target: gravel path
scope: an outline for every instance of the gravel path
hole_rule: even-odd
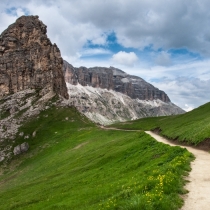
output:
[[[197,149],[186,146],[181,146],[179,145],[180,147],[185,148],[192,153],[193,153],[196,158],[191,164],[192,170],[189,175],[188,177],[189,183],[187,183],[185,188],[190,192],[184,196],[184,200],[185,202],[183,208],[182,206],[182,210],[210,210],[210,154],[207,152]],[[177,146],[178,144],[174,144],[168,141],[164,138],[150,131],[146,131],[146,133],[150,135],[158,141],[172,146]]]

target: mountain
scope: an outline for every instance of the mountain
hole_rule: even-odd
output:
[[[62,100],[69,97],[62,71],[63,60],[60,54],[60,51],[56,45],[51,43],[46,34],[46,26],[40,21],[38,16],[22,16],[16,20],[16,22],[9,26],[0,36],[0,144],[0,160],[9,160],[12,156],[12,151],[17,142],[16,142],[18,130],[25,122],[38,115],[43,110],[48,109],[50,105],[49,101],[59,104],[59,96]],[[30,137],[23,133],[19,133],[23,139],[27,140]]]
[[[70,96],[68,101],[70,105],[74,105],[81,112],[87,116],[87,117],[95,122],[106,125],[119,121],[124,121],[137,119],[145,117],[158,116],[175,115],[184,113],[184,110],[183,110],[171,102],[167,94],[148,83],[140,77],[129,75],[122,71],[113,67],[107,68],[102,67],[86,68],[84,67],[76,68],[64,60],[63,70],[68,90],[69,96]]]
[[[13,153],[17,154],[24,150],[29,149],[27,144],[21,145],[22,142],[17,142],[17,135],[27,142],[31,136],[23,132],[19,132],[21,126],[33,118],[38,117],[41,112],[48,109],[52,106],[63,107],[75,106],[80,112],[95,122],[102,124],[108,124],[119,121],[123,121],[145,117],[152,116],[166,115],[183,113],[183,110],[171,103],[167,95],[139,77],[131,76],[120,70],[112,67],[108,68],[97,67],[88,69],[84,67],[76,68],[64,61],[56,44],[52,44],[47,35],[47,27],[40,21],[38,16],[23,16],[19,18],[0,35],[0,135],[0,140],[1,144],[0,151],[0,161],[6,161],[11,159]],[[34,130],[33,137],[38,131]]]
[[[84,67],[76,68],[69,64],[68,62],[64,61],[63,70],[65,78],[65,81],[71,84],[75,85],[79,83],[83,86],[91,86],[96,88],[100,88],[104,89],[111,90],[125,94],[133,99],[146,100],[155,100],[159,99],[166,103],[171,101],[170,100],[166,93],[160,90],[139,77],[130,75],[126,73],[119,69],[112,67],[108,68],[102,67],[98,67],[88,68]]]
[[[16,20],[16,22],[8,27],[0,36],[0,99],[4,96],[28,89],[41,89],[40,95],[44,95],[52,91],[68,99],[67,91],[62,72],[63,59],[61,58],[60,51],[56,45],[51,43],[46,34],[48,28],[38,18],[38,16],[22,16]]]

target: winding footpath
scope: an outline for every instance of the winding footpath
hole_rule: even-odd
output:
[[[166,139],[150,131],[146,131],[147,135],[148,134],[158,141],[172,146],[179,146],[183,148],[185,148],[192,153],[193,153],[196,158],[191,164],[192,169],[188,177],[189,183],[187,183],[185,188],[190,192],[184,196],[184,200],[185,202],[183,208],[182,206],[182,210],[210,210],[210,155],[208,152],[186,146],[180,146],[181,145],[171,143]]]

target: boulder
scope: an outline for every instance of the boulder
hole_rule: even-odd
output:
[[[21,145],[17,145],[14,149],[13,151],[14,155],[18,155],[22,153],[27,151],[29,148],[29,144],[26,142],[22,143]]]

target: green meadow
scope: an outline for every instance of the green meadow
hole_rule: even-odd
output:
[[[210,138],[210,103],[208,103],[203,105],[198,108],[186,113],[181,115],[162,117],[145,118],[133,121],[112,125],[110,126],[123,129],[138,130],[152,130],[157,128],[161,130],[160,134],[170,139],[175,139],[181,142],[186,142],[190,144],[196,145],[205,140]]]
[[[178,147],[172,147],[158,142],[142,131],[135,132],[108,130],[103,130],[97,127],[85,117],[77,112],[75,108],[57,108],[52,105],[49,109],[42,112],[39,117],[34,118],[21,127],[20,132],[29,135],[28,142],[30,146],[28,152],[14,157],[10,162],[8,166],[2,165],[2,173],[0,177],[0,196],[1,210],[46,210],[50,209],[54,210],[58,209],[67,210],[92,210],[107,209],[132,210],[136,209],[147,210],[173,210],[178,209],[182,206],[183,202],[181,195],[185,193],[184,187],[185,181],[183,177],[187,175],[190,170],[190,162],[193,158],[192,154],[185,149]],[[16,145],[25,141],[22,137],[18,136]],[[35,137],[31,136],[36,131]]]

